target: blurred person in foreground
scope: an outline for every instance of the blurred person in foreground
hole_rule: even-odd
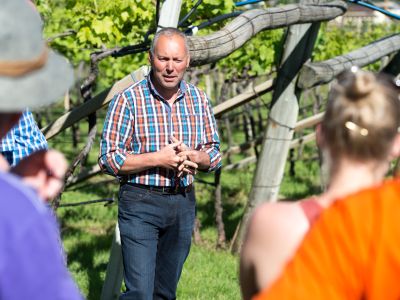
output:
[[[120,230],[126,292],[121,295],[119,299],[176,299],[176,290],[183,266],[190,249],[192,232],[195,218],[195,204],[192,187],[196,170],[211,171],[220,166],[221,156],[219,150],[220,144],[215,121],[210,102],[205,93],[193,85],[183,80],[184,73],[189,65],[190,59],[186,36],[176,28],[165,28],[156,33],[149,55],[151,66],[150,74],[143,80],[130,86],[111,101],[104,124],[99,161],[101,167],[120,179],[120,187],[118,207],[118,222]]]
[[[0,172],[0,191],[1,195],[0,208],[0,299],[78,299],[82,298],[65,265],[63,256],[60,250],[58,226],[52,213],[42,199],[54,197],[60,190],[66,167],[66,161],[60,152],[42,150],[22,159],[18,165],[7,172],[7,164],[2,156],[2,168]],[[72,72],[66,60],[48,49],[42,38],[41,23],[40,17],[25,0],[0,0],[0,138],[5,137],[7,133],[19,120],[23,111],[53,102],[66,91],[72,83]]]
[[[397,129],[400,124],[400,109],[398,101],[392,87],[388,85],[386,81],[376,79],[372,73],[360,71],[355,66],[352,72],[342,73],[329,96],[327,111],[322,122],[317,129],[319,144],[329,165],[330,174],[328,188],[323,194],[296,202],[266,203],[257,208],[251,220],[247,236],[241,254],[240,275],[242,292],[244,299],[248,299],[263,288],[267,287],[277,278],[285,264],[292,256],[312,224],[322,211],[338,199],[367,187],[379,184],[383,179],[388,169],[390,160],[398,156],[399,140]]]
[[[0,140],[0,154],[4,157],[8,164],[4,164],[4,159],[0,164],[0,168],[5,170],[16,165],[19,161],[37,151],[42,150],[48,150],[48,145],[45,137],[39,128],[34,118],[32,113],[29,109],[25,109],[17,123],[13,128],[8,131],[7,135]],[[25,0],[31,6],[33,10],[39,14],[35,6],[31,0]],[[40,26],[43,26],[42,21]]]

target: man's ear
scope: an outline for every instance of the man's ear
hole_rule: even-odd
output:
[[[390,152],[391,158],[396,158],[400,156],[400,134],[398,133],[395,138]]]
[[[321,123],[317,123],[315,131],[316,131],[316,141],[319,148],[322,149],[325,147],[325,139],[324,137]]]
[[[187,63],[186,67],[187,69],[190,65],[190,56],[188,53]]]

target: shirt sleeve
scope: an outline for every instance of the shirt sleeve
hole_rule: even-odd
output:
[[[112,175],[116,176],[124,163],[128,152],[130,140],[133,132],[133,116],[127,100],[123,94],[117,94],[110,103],[104,123],[100,144],[99,166]]]
[[[48,145],[47,141],[45,137],[39,128],[35,120],[31,111],[25,110],[19,124],[18,130],[19,128],[19,134],[16,134],[16,140],[20,135],[23,140],[21,143],[23,146],[31,148],[32,152],[45,149],[48,149]],[[30,143],[25,144],[27,140]]]
[[[33,115],[29,110],[25,110],[21,116],[17,125],[12,128],[8,133],[6,137],[0,142],[2,151],[10,151],[9,157],[10,157],[9,163],[14,166],[22,159],[36,151],[46,149],[48,149],[48,145],[46,139],[35,121]]]
[[[0,152],[11,151],[15,148],[15,139],[13,130],[9,130],[7,133],[7,135],[0,140]]]
[[[222,163],[221,162],[220,145],[220,141],[217,129],[217,125],[212,109],[209,99],[205,95],[204,114],[205,118],[204,119],[205,124],[204,125],[204,139],[202,145],[201,151],[205,151],[209,155],[210,159],[210,167],[205,171],[209,172],[213,171],[221,167]]]

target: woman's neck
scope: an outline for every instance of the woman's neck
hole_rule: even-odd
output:
[[[331,172],[330,181],[327,190],[318,199],[321,205],[325,207],[329,206],[331,203],[337,199],[356,192],[365,188],[379,184],[383,180],[388,168],[388,163],[368,162],[357,162],[353,160],[343,158],[333,164],[336,166]]]

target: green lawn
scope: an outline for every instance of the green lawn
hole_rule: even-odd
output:
[[[240,292],[238,282],[238,257],[230,254],[226,251],[218,251],[212,248],[203,246],[193,246],[187,261],[185,264],[180,282],[178,288],[177,298],[185,300],[206,299],[240,299]]]

